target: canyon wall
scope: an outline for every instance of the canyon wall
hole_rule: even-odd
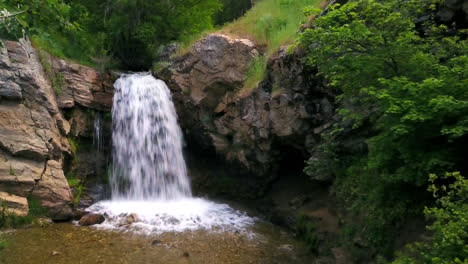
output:
[[[91,68],[57,59],[45,54],[39,54],[26,39],[19,42],[3,41],[0,50],[0,197],[5,201],[8,208],[20,214],[27,214],[28,202],[26,198],[38,200],[43,207],[47,208],[52,219],[57,220],[66,220],[72,216],[73,197],[65,175],[67,163],[74,157],[74,150],[68,138],[71,134],[83,130],[83,123],[73,111],[79,111],[78,107],[109,110],[112,104],[112,85],[107,85],[106,78]],[[60,87],[52,86],[53,78],[60,78]],[[67,120],[64,110],[71,111]]]

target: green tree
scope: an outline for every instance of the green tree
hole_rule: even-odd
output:
[[[90,13],[93,7],[98,10],[94,20],[101,25],[96,27],[97,30],[103,30],[107,38],[109,49],[127,68],[136,69],[148,69],[156,56],[157,51],[160,46],[172,41],[176,41],[186,36],[195,34],[212,27],[214,14],[219,10],[221,6],[218,0],[173,0],[169,1],[129,0],[107,1],[106,3],[98,4],[92,1],[86,1],[82,2],[77,0],[70,2],[81,4],[89,9]]]
[[[328,81],[330,86],[341,91],[339,98],[342,107],[339,111],[342,119],[328,135],[324,135],[324,144],[320,147],[326,158],[319,160],[310,160],[306,172],[311,175],[326,167],[329,172],[337,176],[335,190],[350,209],[364,219],[365,224],[355,230],[355,234],[363,234],[371,244],[377,247],[388,245],[396,223],[403,221],[406,216],[420,211],[421,206],[429,201],[424,192],[429,174],[458,170],[464,171],[468,169],[464,159],[468,154],[466,147],[468,143],[468,81],[466,73],[468,69],[468,48],[466,39],[462,37],[463,31],[456,31],[443,25],[438,25],[431,19],[421,26],[424,30],[418,30],[414,22],[422,13],[430,13],[436,6],[434,1],[420,2],[393,0],[388,1],[356,0],[341,6],[333,6],[328,14],[315,20],[313,28],[305,30],[299,37],[299,44],[307,49],[307,63],[317,67],[320,74]],[[343,150],[344,145],[336,143],[354,134],[355,140],[366,147],[357,152]]]

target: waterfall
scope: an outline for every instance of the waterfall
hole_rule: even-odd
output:
[[[93,126],[94,130],[93,137],[93,144],[96,148],[97,152],[100,153],[103,147],[103,136],[102,119],[102,115],[100,112],[96,112]]]
[[[112,113],[113,123],[112,139],[113,147],[113,156],[112,175],[110,181],[112,192],[112,199],[108,201],[101,201],[89,207],[87,211],[104,215],[106,220],[98,227],[111,229],[128,230],[147,233],[180,232],[190,230],[207,229],[243,231],[254,223],[254,219],[226,204],[220,204],[205,199],[192,197],[186,166],[182,151],[182,133],[177,121],[177,117],[170,91],[163,81],[156,79],[148,74],[122,75],[114,84],[115,90]]]
[[[163,81],[159,80],[148,74],[132,74],[122,76],[115,84],[115,91],[112,114],[113,120],[113,171],[111,181],[113,199],[140,200],[171,200],[191,196],[191,192],[185,162],[182,151],[182,133],[177,121],[176,111],[168,88]]]

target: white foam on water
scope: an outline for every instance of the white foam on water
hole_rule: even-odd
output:
[[[107,221],[96,227],[107,229],[116,229],[124,231],[133,231],[145,234],[171,232],[179,232],[199,230],[236,231],[245,232],[249,226],[254,225],[255,219],[240,211],[236,210],[225,204],[217,203],[201,198],[187,198],[170,201],[140,201],[118,200],[102,201],[90,207],[86,210],[96,213],[104,215]],[[136,215],[136,221],[130,224],[127,219],[132,214]]]

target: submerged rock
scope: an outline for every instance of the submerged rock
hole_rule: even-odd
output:
[[[97,214],[91,213],[82,217],[79,222],[79,225],[84,226],[89,226],[103,223],[105,220],[104,216],[100,214]]]

